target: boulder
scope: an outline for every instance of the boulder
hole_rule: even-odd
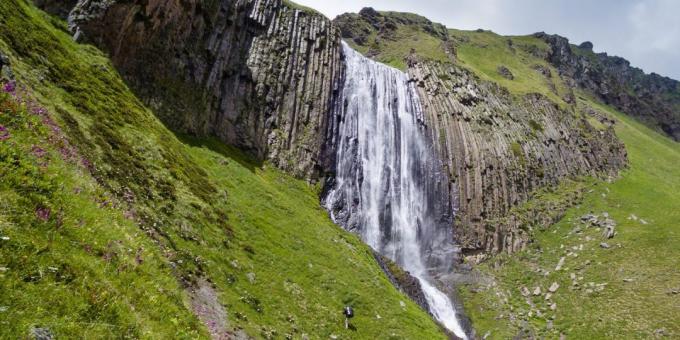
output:
[[[514,76],[512,73],[506,66],[500,65],[497,69],[498,74],[505,78],[510,80],[514,80]]]
[[[555,293],[558,290],[560,286],[557,282],[553,282],[551,286],[550,285],[549,290],[551,293]]]
[[[593,43],[589,41],[585,41],[578,46],[579,48],[580,49],[588,51],[592,51],[594,47]]]

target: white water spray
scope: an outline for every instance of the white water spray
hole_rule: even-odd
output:
[[[442,191],[440,167],[433,151],[429,148],[423,127],[418,123],[422,118],[422,110],[416,90],[405,73],[366,58],[343,43],[346,60],[346,77],[337,114],[341,120],[338,128],[336,181],[325,199],[325,204],[333,219],[348,229],[360,233],[364,241],[377,251],[393,260],[419,279],[431,313],[446,327],[459,337],[467,338],[456,315],[456,311],[449,297],[434,286],[428,269],[436,267],[441,271],[449,270],[457,248],[453,241],[450,219],[434,217],[442,210],[438,195]],[[448,191],[440,195],[448,204]]]

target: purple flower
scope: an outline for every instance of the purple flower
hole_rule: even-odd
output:
[[[12,81],[5,83],[3,87],[3,91],[6,93],[12,93],[15,91],[16,87],[14,82]]]
[[[37,218],[42,221],[45,222],[49,220],[51,213],[51,212],[50,208],[44,207],[38,207],[35,212]]]
[[[32,153],[35,157],[39,158],[43,158],[46,154],[47,152],[43,148],[34,145],[32,148]]]
[[[6,127],[0,125],[0,141],[2,141],[6,140],[10,138],[10,134]]]

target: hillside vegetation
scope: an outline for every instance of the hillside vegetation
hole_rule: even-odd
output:
[[[530,248],[518,254],[495,256],[478,268],[482,277],[481,282],[460,287],[467,311],[480,335],[488,334],[490,339],[507,339],[520,333],[557,338],[562,334],[574,339],[679,337],[680,329],[674,316],[680,314],[680,255],[678,245],[680,232],[680,145],[629,117],[603,104],[586,94],[576,92],[576,104],[580,109],[597,113],[590,119],[595,126],[614,120],[617,134],[626,145],[630,162],[629,169],[623,171],[618,179],[596,182],[581,204],[569,210],[560,222],[548,229],[536,228],[534,234],[535,241]],[[534,37],[502,37],[489,32],[453,32],[463,43],[458,48],[458,55],[462,63],[482,77],[495,81],[513,91],[553,92],[551,85],[526,67],[537,64],[544,65],[542,60],[521,51],[520,44],[529,42],[540,48]],[[602,221],[608,217],[616,223],[616,234],[611,240],[603,236],[604,228],[596,227],[584,220],[590,213]],[[498,76],[494,65],[503,63],[517,78],[510,80]],[[554,292],[549,291],[555,282],[560,287]],[[553,73],[553,80],[559,81],[558,73]],[[487,55],[489,48],[496,52]]]
[[[51,334],[58,338],[204,338],[243,332],[257,338],[329,338],[444,338],[443,334],[429,316],[391,285],[376,263],[369,248],[356,237],[334,225],[319,205],[318,190],[265,164],[260,164],[213,140],[199,140],[173,134],[130,92],[104,55],[93,47],[74,43],[63,22],[40,12],[25,0],[0,1],[0,50],[9,56],[18,88],[7,85],[0,99],[0,206],[0,338],[22,338],[38,334]],[[356,313],[352,328],[345,331],[341,311],[345,305],[353,305]]]

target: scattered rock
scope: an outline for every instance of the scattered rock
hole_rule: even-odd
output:
[[[405,308],[406,306],[405,302],[404,301],[400,301],[399,303],[402,308]]]
[[[247,273],[246,276],[248,280],[251,284],[255,283],[256,279],[256,277],[255,273],[249,272],[251,273]]]
[[[54,339],[54,335],[52,334],[51,330],[47,328],[36,327],[31,329],[30,333],[34,340],[52,340]]]
[[[549,290],[551,293],[555,293],[558,290],[560,286],[557,282],[553,282],[551,286],[550,285]]]
[[[611,239],[616,235],[615,226],[613,225],[607,225],[603,231],[603,233],[602,234],[605,239]]]
[[[634,279],[626,278],[627,279],[623,279],[623,282],[629,283],[634,281]]]
[[[522,295],[526,297],[530,295],[530,292],[527,287],[521,287],[520,291]]]
[[[561,257],[555,269],[555,271],[560,271],[563,266],[565,262],[566,258],[567,257]]]
[[[628,218],[629,220],[638,221],[639,218],[634,214],[631,214]]]
[[[664,337],[669,336],[669,335],[665,328],[661,328],[654,331],[655,338],[656,337]]]
[[[539,287],[535,287],[533,293],[534,296],[540,296],[541,294],[541,288]]]
[[[640,219],[640,223],[644,225],[648,225],[648,222],[646,220],[642,219]]]
[[[550,69],[548,67],[538,64],[535,65],[531,67],[540,73],[547,78],[551,78],[552,77],[552,73]]]
[[[611,246],[607,243],[603,242],[604,243],[600,243],[600,247],[605,249],[609,249],[610,247]]]
[[[545,295],[545,299],[546,301],[551,299],[552,297],[552,293],[548,293]]]
[[[557,305],[558,304],[554,303],[550,305],[550,308],[553,312],[554,311],[557,309]]]
[[[514,80],[514,76],[512,73],[506,66],[500,65],[497,69],[498,74],[505,78],[510,80]]]
[[[3,79],[13,80],[14,76],[11,70],[10,65],[10,61],[8,57],[0,51],[0,79],[5,78]]]

